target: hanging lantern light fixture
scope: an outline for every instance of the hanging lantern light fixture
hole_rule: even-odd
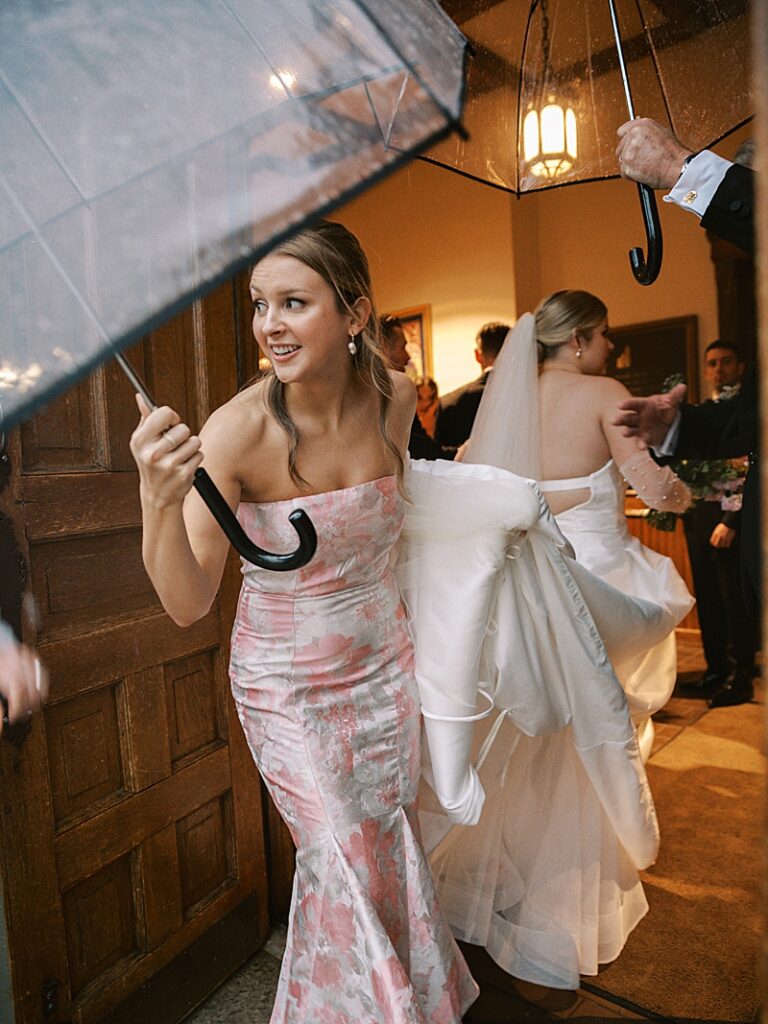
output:
[[[551,180],[571,170],[577,157],[577,127],[575,111],[570,104],[558,101],[556,94],[548,87],[551,80],[549,25],[547,0],[541,0],[543,67],[544,88],[541,95],[547,99],[540,109],[531,106],[525,115],[522,126],[523,146],[523,157],[530,173],[538,177],[545,177]]]
[[[531,173],[539,177],[546,177],[550,180],[570,170],[573,166],[577,156],[577,133],[575,112],[572,107],[558,104],[554,95],[550,95],[541,110],[532,109],[526,114],[523,124],[523,151],[525,161]]]

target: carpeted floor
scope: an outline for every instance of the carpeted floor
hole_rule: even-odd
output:
[[[763,707],[757,703],[710,712],[705,702],[676,695],[656,719],[656,742],[649,770],[662,828],[661,858],[644,877],[651,910],[634,932],[620,958],[576,992],[562,992],[520,982],[501,971],[481,948],[464,946],[464,952],[483,991],[466,1019],[483,1024],[552,1024],[565,1020],[578,1024],[627,1024],[629,1019],[661,1020],[678,1024],[726,1024],[755,1021],[757,1009],[757,958],[760,941],[758,876],[763,838]],[[255,1024],[268,1021],[283,945],[277,934],[257,957],[224,985],[189,1021],[195,1024]],[[698,640],[679,644],[681,678],[690,680],[704,668]]]
[[[709,711],[703,701],[673,698],[659,721],[659,746],[649,764],[649,775],[663,835],[659,860],[644,876],[651,911],[629,939],[621,957],[590,981],[598,989],[665,1017],[694,1021],[753,1022],[758,1009],[757,962],[761,939],[759,876],[764,821],[763,800],[764,759],[761,755],[764,707],[757,703]]]

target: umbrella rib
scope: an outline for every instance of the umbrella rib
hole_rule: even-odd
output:
[[[533,0],[529,10],[523,42],[517,88],[516,108],[518,140],[519,140],[522,126],[522,97],[524,82],[524,74],[525,62],[533,16],[540,0]],[[519,144],[515,163],[515,191],[519,193],[520,185],[520,169]]]
[[[393,53],[397,54],[417,82],[443,115],[449,127],[462,131],[460,116],[457,118],[453,113],[435,94],[418,72],[415,66],[394,42],[390,34],[365,0],[356,0],[358,6],[364,11],[371,23],[379,32],[382,38]],[[452,29],[465,43],[464,53],[466,54],[466,38],[456,25],[452,22],[436,0],[429,0],[440,13],[451,22]],[[463,83],[460,110],[463,106],[465,85]]]
[[[287,87],[279,71],[270,59],[259,41],[240,17],[229,5],[226,0],[219,0],[219,4],[234,18],[248,36],[263,58],[275,78],[279,81],[282,88],[289,100],[300,99],[304,97],[294,97]],[[397,110],[405,88],[405,81],[401,87],[394,113],[387,130],[385,131],[372,100],[368,86],[368,82],[374,80],[374,76],[362,76],[359,80],[363,83],[371,112],[378,127],[386,148],[390,148],[389,141]],[[407,63],[406,59],[393,44],[390,39],[384,36],[392,52],[397,54],[400,59]],[[439,108],[443,109],[427,87],[421,82],[422,86]],[[371,21],[375,24],[380,33],[384,35],[380,25],[371,16]]]
[[[259,41],[240,17],[229,5],[225,0],[219,0],[220,7],[221,5],[239,25],[257,49],[270,69],[289,100],[294,98],[288,89],[279,71],[273,64]]]
[[[84,206],[89,208],[95,203],[104,199],[128,186],[133,185],[165,168],[172,166],[174,162],[187,161],[195,155],[209,147],[219,143],[228,136],[245,133],[261,118],[277,122],[278,112],[285,109],[282,102],[278,107],[257,114],[250,120],[229,128],[217,135],[204,140],[182,153],[170,156],[165,160],[94,195],[86,196],[73,184],[81,202],[72,204],[49,219],[46,223],[52,225]],[[324,90],[303,96],[289,98],[288,103],[306,107],[310,102],[316,102],[325,96],[335,94],[339,89],[338,84]],[[343,89],[376,80],[380,75],[394,73],[395,67],[380,70],[381,71],[344,84]],[[1,253],[15,244],[13,240],[8,245],[0,246]],[[36,223],[27,213],[24,219],[32,224]],[[378,132],[383,136],[380,126],[377,121]]]
[[[649,33],[656,51],[661,51],[693,38],[697,35],[696,29],[690,25],[665,24],[622,39],[625,57],[632,61],[645,53]],[[574,78],[584,76],[589,69],[597,78],[618,68],[615,45],[613,43],[592,54],[588,64],[582,60],[574,61],[560,69],[560,75]],[[526,73],[523,65],[518,69],[516,65],[510,61],[501,59],[497,53],[487,49],[479,40],[472,40],[477,60],[483,65],[484,74],[487,74],[490,60],[500,61],[500,68],[512,74],[524,74],[527,85],[531,85],[531,78]],[[499,87],[493,74],[483,87],[473,88],[472,95],[476,97]],[[724,24],[735,19],[739,15],[726,13],[718,24]],[[534,12],[540,0],[533,0],[531,11]],[[662,36],[658,40],[653,37]]]
[[[389,133],[385,131],[380,119],[371,95],[367,81],[364,86],[369,108],[378,128],[387,150],[389,147]],[[401,91],[398,97],[398,104],[402,94],[402,86]]]
[[[363,191],[386,178],[421,151],[428,149],[444,138],[453,130],[450,125],[444,125],[427,136],[411,151],[392,150],[397,156],[365,180],[343,189],[300,220],[271,235],[269,239],[256,245],[247,253],[230,262],[224,269],[211,275],[203,288],[196,286],[181,292],[174,301],[163,305],[149,318],[108,341],[110,351],[114,352],[140,340],[185,308],[196,298],[230,279],[251,262],[264,256],[279,242],[292,236],[317,217],[327,216],[342,203],[351,201]],[[75,374],[49,384],[36,393],[32,401],[17,407],[3,419],[4,410],[0,407],[0,421],[6,431],[15,426],[34,409],[51,400],[100,364],[105,357],[100,353],[79,365]],[[6,184],[0,174],[0,185]],[[105,335],[96,319],[101,335]],[[96,316],[89,310],[91,317]]]
[[[639,0],[635,0],[635,4],[642,27],[646,37],[657,80],[658,80],[665,109],[670,126],[674,129],[674,124],[668,99],[667,92],[664,81],[658,61],[651,31],[642,11]]]
[[[33,130],[37,133],[65,177],[83,204],[90,205],[93,201],[102,199],[111,193],[141,179],[163,167],[172,165],[181,156],[188,158],[234,133],[248,130],[249,125],[275,111],[262,111],[246,122],[242,122],[200,142],[182,154],[175,154],[145,171],[136,174],[103,191],[89,196],[84,193],[48,135],[0,68],[0,80]],[[397,71],[399,67],[392,65],[341,83],[337,82],[316,91],[297,96],[291,95],[258,41],[224,0],[219,0],[220,5],[225,8],[242,27],[259,51],[268,66],[280,81],[288,102],[304,105],[310,100],[317,101],[356,85],[363,84],[367,92],[367,83]],[[52,224],[82,204],[76,203],[52,218]],[[456,126],[457,122],[449,113],[444,111],[452,127]],[[443,110],[430,91],[421,83],[428,95]],[[405,61],[395,48],[391,46],[392,51]],[[377,118],[377,123],[383,138],[383,132]]]
[[[5,175],[0,171],[0,183],[21,216],[27,223],[30,231],[66,284],[75,299],[98,332],[101,338],[111,346],[109,335],[95,312],[71,279],[25,206],[7,181]]]
[[[366,94],[371,111],[381,133],[384,143],[386,149],[391,149],[390,142],[394,125],[398,110],[406,89],[408,80],[407,73],[402,80],[393,112],[385,133],[383,130],[368,87],[367,82],[365,88]]]
[[[71,186],[84,202],[87,199],[79,187],[75,179],[68,169],[66,164],[59,154],[55,146],[21,97],[14,88],[0,67],[0,82],[4,86],[31,127],[39,136]]]

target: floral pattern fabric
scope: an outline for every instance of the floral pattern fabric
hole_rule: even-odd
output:
[[[420,773],[420,720],[410,634],[390,563],[403,521],[403,506],[394,476],[353,487],[294,500],[239,506],[239,519],[255,543],[274,550],[290,550],[296,541],[287,517],[294,507],[304,507],[315,522],[319,540],[315,558],[302,570],[277,574],[243,563],[244,578],[232,637],[231,680],[238,713],[254,759],[297,846],[296,869],[288,938],[271,1024],[454,1024],[479,994],[442,915],[419,839],[416,804]]]

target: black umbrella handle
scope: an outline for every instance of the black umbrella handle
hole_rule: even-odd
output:
[[[299,538],[299,546],[295,551],[283,554],[269,552],[261,548],[250,540],[215,484],[204,469],[198,468],[195,473],[194,485],[196,489],[238,554],[258,567],[275,571],[289,571],[303,567],[313,558],[317,545],[317,534],[311,521],[305,510],[295,509],[288,518]],[[116,360],[136,391],[140,393],[149,408],[154,410],[156,405],[146,386],[126,358],[121,353],[115,352]]]
[[[645,225],[647,242],[647,259],[641,247],[634,247],[628,254],[635,279],[642,285],[651,285],[657,278],[661,267],[663,252],[663,239],[655,196],[652,189],[644,184],[638,184],[638,189],[643,217]]]
[[[647,259],[640,247],[636,247],[630,250],[629,255],[631,267],[636,281],[642,285],[651,285],[657,278],[661,267],[663,251],[663,240],[656,201],[653,192],[647,185],[638,184],[642,212],[645,224],[647,241]],[[635,114],[616,9],[615,0],[608,0],[608,4],[616,46],[617,54],[629,118],[634,121]]]
[[[266,551],[250,540],[227,503],[205,469],[201,467],[195,471],[194,486],[214,516],[232,545],[239,554],[248,561],[262,568],[275,571],[288,571],[301,568],[311,560],[315,553],[317,545],[317,535],[311,520],[303,509],[296,509],[290,513],[288,519],[299,537],[299,545],[293,552],[281,554]]]

